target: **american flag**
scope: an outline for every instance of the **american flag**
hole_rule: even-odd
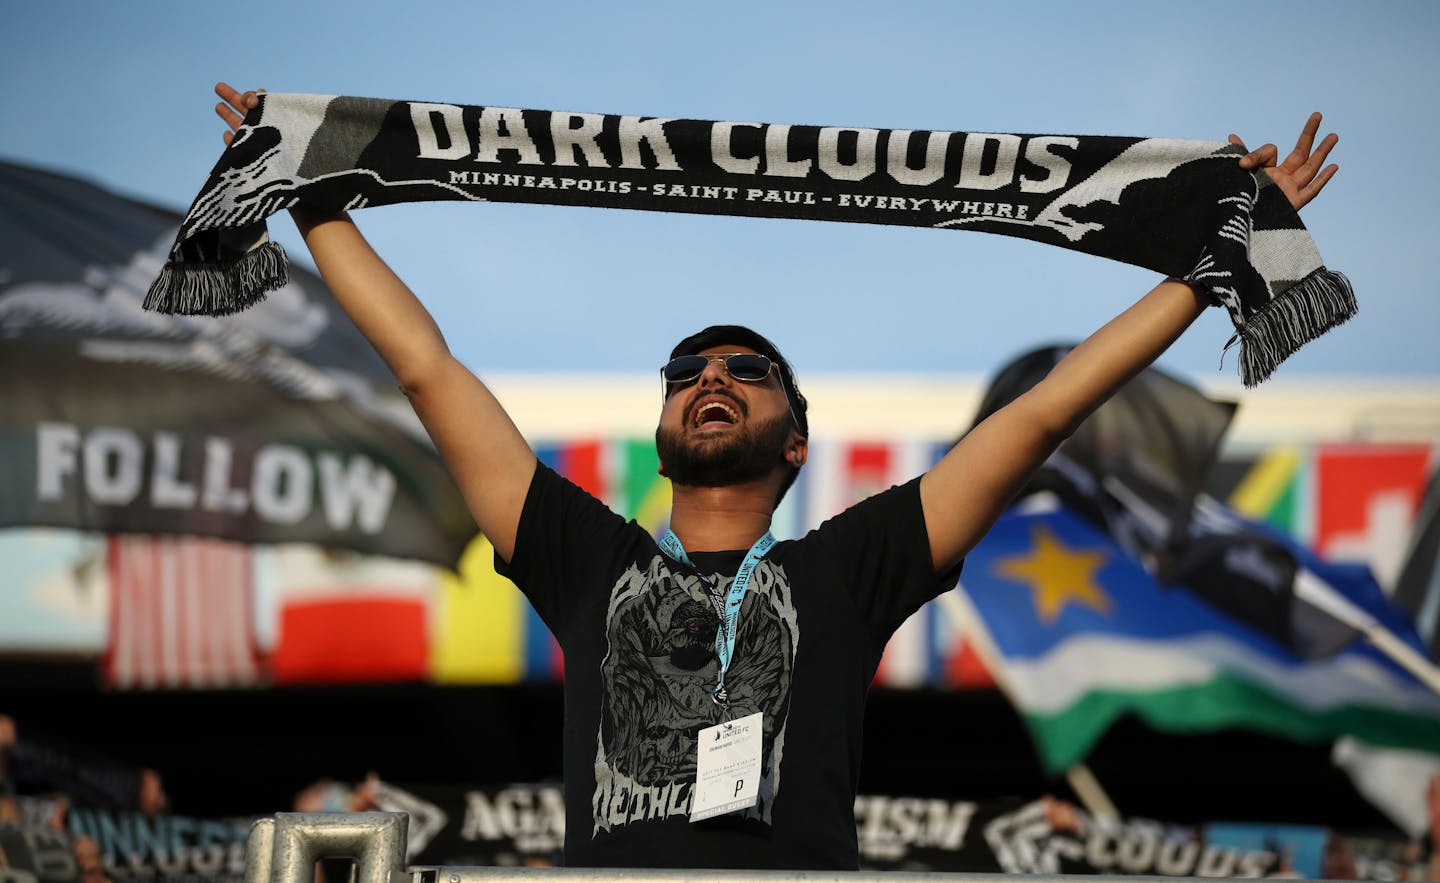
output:
[[[254,685],[260,681],[262,670],[255,634],[253,606],[254,580],[253,552],[244,544],[184,536],[113,535],[108,538],[108,569],[110,588],[110,617],[107,646],[102,667],[106,685],[121,688],[201,688]]]

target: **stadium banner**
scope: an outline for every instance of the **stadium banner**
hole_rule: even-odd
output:
[[[314,274],[296,268],[289,283],[259,310],[225,321],[146,314],[140,302],[179,224],[180,214],[111,193],[85,181],[0,161],[0,369],[0,527],[64,527],[96,532],[195,535],[246,543],[306,543],[453,566],[476,530],[457,489],[384,364]]]
[[[1418,878],[1426,855],[1397,831],[1338,832],[1314,826],[1237,824],[1178,825],[1142,818],[1098,820],[1074,805],[1049,795],[1033,800],[970,801],[941,798],[863,794],[854,804],[862,870],[889,871],[1074,875],[1397,880]],[[113,883],[239,883],[243,876],[244,841],[253,818],[205,819],[70,809],[63,829],[47,824],[55,809],[53,798],[20,797],[20,822],[0,824],[0,842],[7,878],[42,883],[73,883],[88,856],[98,856]],[[381,781],[375,791],[377,809],[409,814],[408,865],[541,867],[559,865],[565,830],[564,796],[558,782],[480,786],[395,785]]]

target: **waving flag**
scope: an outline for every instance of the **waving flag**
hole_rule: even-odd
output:
[[[1170,573],[1185,542],[1194,503],[1216,461],[1221,442],[1236,412],[1236,403],[1213,400],[1191,385],[1151,366],[1129,381],[1079,426],[1029,482],[1027,492],[1045,490],[1058,494],[1067,504],[1104,527],[1111,536],[1164,579]],[[997,373],[978,410],[975,425],[1040,382],[1073,346],[1050,346],[1018,356]]]
[[[1187,732],[1240,727],[1311,743],[1349,734],[1375,745],[1420,749],[1440,746],[1440,699],[1389,659],[1357,639],[1329,656],[1308,659],[1184,590],[1163,585],[1092,523],[1040,494],[1006,514],[969,556],[958,602],[994,662],[997,678],[1025,719],[1045,768],[1056,773],[1081,760],[1114,720],[1134,713],[1158,731]]]
[[[1293,486],[1299,458],[1285,453],[1262,464],[1237,496],[1243,510],[1292,527],[1290,534],[1231,510],[1201,492],[1237,406],[1211,399],[1193,386],[1151,366],[1127,383],[1078,428],[1032,477],[1021,496],[1048,491],[1106,535],[1161,583],[1181,586],[1232,617],[1306,656],[1325,656],[1354,640],[1358,633],[1353,618],[1337,617],[1331,599],[1402,632],[1412,625],[1389,604],[1370,569],[1363,564],[1325,564],[1292,537]],[[1047,347],[1016,357],[996,375],[976,416],[976,424],[1038,383],[1067,352],[1068,347]],[[1424,456],[1409,448],[1366,457],[1384,476],[1380,486],[1400,489],[1418,499],[1417,473]],[[1414,509],[1414,500],[1396,497],[1401,508]],[[1325,580],[1310,579],[1318,567],[1326,570]],[[1341,458],[1350,463],[1358,452],[1351,451]]]
[[[145,312],[140,304],[180,221],[180,214],[109,192],[88,182],[0,160],[0,527],[49,526],[104,533],[190,535],[248,544],[303,543],[453,566],[477,530],[457,489],[384,364],[314,274],[297,270],[277,298],[252,315],[197,320]]]
[[[1440,461],[1432,467],[1428,484],[1395,591],[1396,602],[1411,613],[1433,656],[1440,656]]]

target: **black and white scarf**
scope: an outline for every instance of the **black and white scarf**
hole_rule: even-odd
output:
[[[264,219],[297,203],[329,211],[428,200],[502,201],[854,222],[972,230],[1021,237],[1137,265],[1202,286],[1229,314],[1236,329],[1243,382],[1254,387],[1300,346],[1355,314],[1354,294],[1344,275],[1328,270],[1296,212],[1266,174],[1239,168],[1240,148],[1221,142],[1100,136],[998,134],[765,124],[549,111],[272,92],[247,116],[191,207],[145,307],[162,312],[218,315],[243,310],[286,281],[284,252],[267,237]]]

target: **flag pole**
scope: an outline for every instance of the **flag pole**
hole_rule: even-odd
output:
[[[1439,696],[1440,694],[1440,670],[1393,633],[1376,623],[1362,631],[1367,640],[1407,670]]]
[[[1092,817],[1101,821],[1119,821],[1120,815],[1114,804],[1086,764],[1078,762],[1067,769],[1066,776],[1068,782]]]
[[[1295,582],[1295,595],[1361,633],[1370,643],[1414,676],[1433,692],[1440,696],[1440,669],[1385,627],[1372,615],[1344,597],[1307,569],[1302,568],[1297,571]]]

